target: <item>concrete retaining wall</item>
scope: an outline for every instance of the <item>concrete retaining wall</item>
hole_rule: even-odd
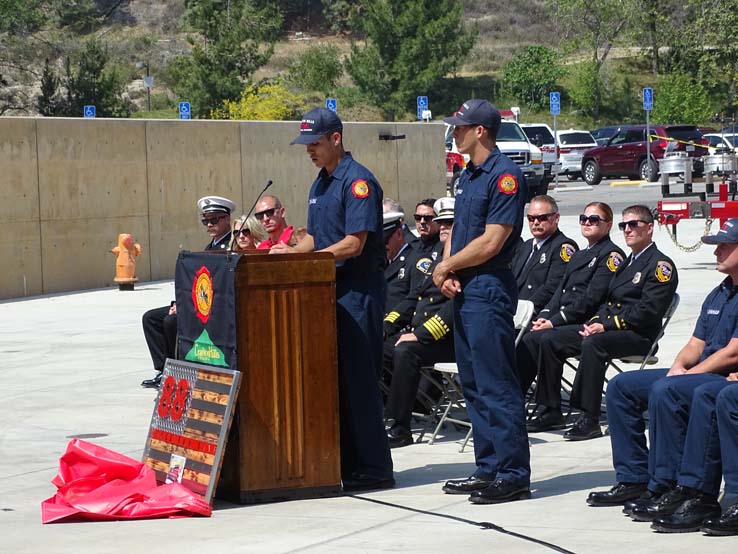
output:
[[[299,128],[296,122],[185,121],[41,118],[0,118],[0,260],[4,267],[0,281],[0,299],[111,286],[116,262],[109,250],[116,245],[118,233],[131,233],[144,250],[136,262],[139,281],[172,278],[178,249],[200,250],[208,240],[200,223],[195,203],[199,197],[212,193],[230,198],[238,205],[238,213],[247,212],[268,179],[273,179],[272,193],[280,197],[287,210],[290,224],[305,225],[308,189],[317,172],[301,146],[288,146]],[[437,123],[346,123],[344,145],[378,177],[386,195],[401,201],[409,214],[420,198],[443,195],[445,188],[445,162],[442,125]],[[380,134],[386,138],[404,135],[404,139],[380,140]]]

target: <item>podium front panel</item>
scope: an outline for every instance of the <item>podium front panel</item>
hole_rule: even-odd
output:
[[[257,255],[241,257],[236,276],[236,313],[238,366],[243,376],[239,402],[239,424],[240,500],[246,502],[326,495],[340,492],[340,465],[336,333],[335,264],[331,254],[307,254],[303,255]]]

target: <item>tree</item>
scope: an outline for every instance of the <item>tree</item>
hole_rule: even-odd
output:
[[[652,113],[653,121],[659,123],[681,123],[697,125],[707,121],[713,112],[709,94],[705,88],[690,75],[682,74],[672,74],[664,77],[654,91],[654,109]]]
[[[431,92],[442,78],[455,69],[474,44],[475,33],[467,30],[462,21],[463,9],[461,3],[453,0],[377,0],[367,4],[360,19],[361,27],[366,37],[365,46],[352,45],[350,57],[346,65],[347,70],[362,93],[376,105],[382,108],[391,120],[396,113],[402,113],[414,108],[416,96]]]
[[[192,46],[191,54],[174,59],[168,73],[174,82],[174,90],[182,99],[190,101],[194,112],[201,118],[221,107],[225,100],[238,100],[245,85],[257,69],[265,64],[270,58],[281,27],[281,17],[274,3],[266,0],[185,0],[185,19],[198,34],[187,38]]]
[[[44,68],[41,79],[41,93],[37,98],[37,108],[40,115],[47,116],[52,116],[59,115],[61,110],[61,103],[58,92],[59,86],[59,80],[48,58],[45,61]]]
[[[603,93],[600,73],[615,42],[627,27],[635,12],[634,0],[548,0],[553,16],[560,26],[564,35],[572,46],[576,48],[587,47],[591,57],[590,76],[592,89],[592,105],[591,112],[594,117],[598,117],[602,106]]]
[[[344,71],[339,57],[340,53],[337,47],[327,44],[319,44],[310,47],[300,54],[290,66],[288,79],[303,91],[318,91],[326,95],[330,94],[335,88],[339,78]]]
[[[115,68],[107,68],[109,57],[107,47],[95,40],[91,40],[85,46],[73,68],[71,57],[65,58],[65,75],[62,83],[66,89],[66,95],[60,103],[58,115],[81,117],[85,105],[96,105],[96,115],[103,117],[127,117],[130,113],[130,102],[123,99],[123,80]]]
[[[503,71],[503,81],[505,89],[514,98],[525,103],[529,109],[541,110],[547,106],[549,92],[553,90],[557,80],[566,73],[561,66],[560,55],[552,50],[543,46],[529,46],[506,65]]]
[[[43,9],[46,3],[46,0],[0,0],[0,32],[5,32],[17,35],[25,35],[38,29],[45,22],[46,16]]]

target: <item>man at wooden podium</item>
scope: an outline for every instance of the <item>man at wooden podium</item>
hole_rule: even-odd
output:
[[[383,237],[382,203],[383,191],[370,171],[355,161],[342,144],[343,124],[336,114],[324,108],[317,108],[306,113],[301,122],[299,136],[290,144],[303,144],[312,161],[320,171],[310,190],[308,204],[307,234],[295,247],[278,243],[269,252],[278,253],[323,251],[333,253],[336,261],[337,328],[339,383],[342,485],[345,491],[354,491],[394,487],[392,460],[383,422],[383,409],[378,382],[382,366],[382,322],[384,311],[386,284],[383,271],[386,259]]]

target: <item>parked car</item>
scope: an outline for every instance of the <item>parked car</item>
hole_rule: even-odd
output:
[[[570,129],[566,130],[557,131],[558,153],[559,155],[558,160],[560,164],[560,173],[565,174],[571,180],[576,180],[581,178],[581,165],[584,152],[593,148],[597,147],[597,143],[593,136],[587,130],[578,130]]]
[[[584,180],[591,185],[599,184],[603,177],[624,177],[649,181],[655,181],[658,175],[658,161],[663,158],[667,148],[671,151],[687,152],[688,157],[694,157],[694,175],[702,175],[703,165],[700,158],[708,153],[706,141],[695,125],[651,125],[650,157],[646,156],[645,125],[621,126],[615,135],[610,138],[606,144],[587,151],[583,155],[581,169]]]
[[[540,149],[543,157],[544,173],[544,178],[547,184],[553,180],[555,171],[561,171],[557,164],[558,159],[553,131],[547,124],[541,124],[535,123],[533,124],[522,124],[520,125],[530,142]]]
[[[502,120],[497,137],[497,146],[503,154],[507,156],[519,166],[525,177],[528,188],[528,200],[536,195],[545,194],[547,190],[547,182],[544,177],[543,160],[541,150],[530,142],[518,123],[510,120]],[[447,174],[450,163],[453,167],[460,164],[458,156],[462,155],[457,150],[452,135],[454,126],[447,125],[445,137],[447,168]],[[450,190],[455,190],[461,169],[453,175],[449,184]],[[462,158],[465,167],[469,160],[465,154]],[[456,156],[449,157],[449,154],[456,154]]]
[[[721,152],[738,152],[738,134],[706,134],[702,136],[708,141],[708,149],[710,154],[715,154]]]
[[[609,139],[617,132],[620,126],[606,126],[590,131],[591,134],[596,141],[598,145],[602,145],[606,144]]]

